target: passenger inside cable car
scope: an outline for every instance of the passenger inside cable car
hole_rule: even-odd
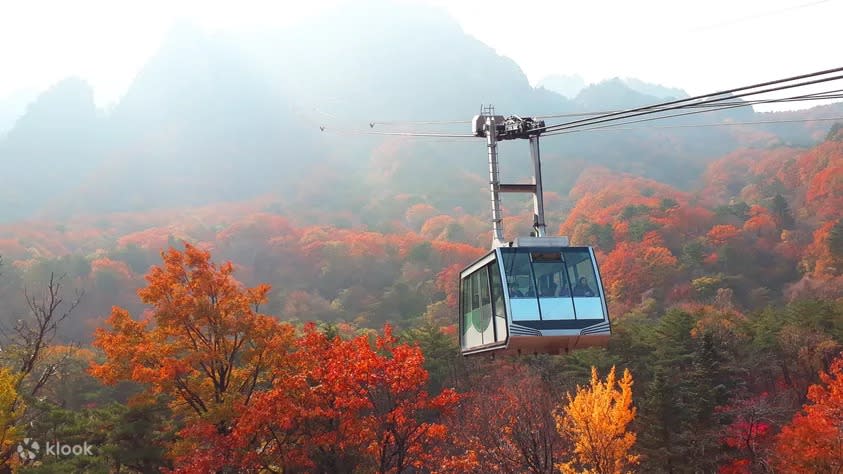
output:
[[[524,296],[513,279],[508,284],[510,297],[522,297]]]
[[[579,296],[592,297],[594,296],[594,292],[590,287],[585,276],[579,278],[576,286],[574,288],[574,296]]]

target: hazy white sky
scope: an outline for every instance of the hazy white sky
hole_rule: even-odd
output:
[[[690,2],[679,0],[585,0],[581,1],[541,0],[522,2],[487,0],[414,0],[444,7],[461,23],[465,31],[517,61],[533,84],[549,74],[580,74],[591,83],[613,76],[632,77],[680,88],[695,94],[839,66],[839,27],[843,12],[843,0],[711,0]],[[101,106],[118,100],[144,62],[155,52],[167,30],[180,18],[187,18],[212,29],[245,29],[287,24],[335,5],[343,0],[278,1],[148,0],[143,2],[108,0],[0,0],[0,99],[20,90],[40,91],[71,74],[82,77],[94,86],[97,101]]]

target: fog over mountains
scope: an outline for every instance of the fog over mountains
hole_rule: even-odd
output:
[[[576,74],[570,75],[552,75],[544,78],[536,85],[557,93],[567,98],[575,99],[588,85],[580,75]],[[679,99],[688,97],[688,94],[683,90],[645,82],[635,78],[624,78],[620,80],[622,85],[635,92],[667,101],[673,99]]]
[[[21,90],[4,97],[0,97],[0,137],[4,136],[15,124],[17,120],[26,112],[28,105],[34,101],[38,93],[31,91]]]
[[[91,87],[80,79],[68,78],[40,94],[5,133],[0,129],[0,158],[3,180],[0,184],[0,221],[110,211],[128,211],[244,199],[269,193],[291,197],[316,187],[341,196],[343,188],[435,194],[446,203],[486,209],[483,193],[462,193],[466,174],[482,176],[486,167],[482,142],[457,143],[431,140],[402,140],[348,133],[369,130],[369,121],[408,120],[469,120],[483,104],[494,104],[499,114],[541,115],[635,107],[686,95],[684,91],[628,78],[587,85],[576,76],[550,78],[533,88],[517,64],[464,33],[456,22],[437,8],[373,1],[365,8],[344,6],[291,28],[240,36],[208,32],[187,24],[178,25],[139,74],[120,102],[107,113],[95,108]],[[655,129],[629,133],[583,133],[544,139],[543,148],[549,190],[565,193],[585,163],[604,165],[681,185],[689,182],[707,162],[739,146],[770,146],[776,138],[747,139],[723,127],[667,132]],[[685,124],[753,119],[757,114],[748,107],[673,120]],[[794,145],[811,145],[827,124],[790,126],[788,140]],[[20,105],[7,101],[0,102],[0,128],[20,111]],[[432,132],[469,133],[467,123],[423,129]],[[526,155],[526,147],[512,147],[510,155]],[[382,170],[391,168],[387,180]]]

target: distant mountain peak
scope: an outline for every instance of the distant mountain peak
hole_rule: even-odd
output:
[[[653,96],[660,99],[676,99],[687,98],[688,94],[682,89],[664,86],[660,84],[648,83],[636,78],[627,77],[622,79],[622,80],[626,86],[634,90],[643,94]]]
[[[535,87],[542,87],[559,94],[570,99],[576,97],[587,85],[583,78],[578,74],[565,75],[555,74],[546,77],[537,83]]]
[[[602,110],[600,109],[628,108],[642,106],[654,102],[654,98],[636,91],[627,85],[624,81],[616,77],[615,78],[607,79],[596,84],[592,84],[585,88],[576,96],[575,100],[578,104],[587,109]]]
[[[571,99],[575,98],[584,90],[592,86],[601,86],[601,90],[606,86],[627,89],[643,95],[649,96],[657,100],[665,100],[685,98],[689,96],[684,90],[647,82],[633,77],[617,77],[606,79],[598,83],[587,84],[579,74],[570,74],[566,75],[556,74],[547,77],[538,82],[536,87],[542,87]]]
[[[90,84],[78,77],[70,77],[58,82],[41,94],[27,106],[25,113],[18,119],[14,128],[9,132],[11,137],[35,128],[73,127],[79,123],[94,120],[97,114],[93,90]]]

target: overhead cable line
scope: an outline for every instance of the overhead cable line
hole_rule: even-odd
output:
[[[780,99],[755,100],[752,104],[746,102],[728,103],[730,105],[723,105],[723,103],[709,104],[711,106],[705,109],[659,116],[640,118],[635,120],[625,121],[621,121],[634,116],[626,117],[622,117],[599,126],[591,126],[599,123],[583,125],[575,128],[563,130],[554,130],[558,132],[564,131],[573,132],[583,129],[583,127],[592,127],[584,130],[589,130],[613,127],[664,119],[704,113],[713,112],[748,106],[748,105],[780,102],[787,101],[797,101],[814,100],[815,94],[808,94],[806,95],[796,96]],[[840,93],[833,95],[824,95],[820,97],[824,99],[827,98],[843,97]],[[542,134],[545,136],[550,136],[554,135],[553,131]],[[663,111],[678,110],[676,109],[666,109]]]
[[[648,115],[681,109],[696,108],[703,106],[715,107],[721,105],[723,101],[742,97],[767,93],[787,89],[826,82],[834,80],[843,79],[843,75],[821,79],[760,90],[706,100],[692,104],[685,104],[666,107],[651,106],[651,110],[633,113],[619,114],[606,114],[614,117],[604,119],[599,117],[543,127],[535,130],[544,132],[564,129],[568,129],[626,119],[634,117]],[[777,102],[777,99],[759,99],[754,103],[772,103]],[[743,101],[734,107],[750,105],[747,101]],[[698,112],[691,112],[691,113],[671,115],[674,116],[685,115]]]
[[[417,137],[428,137],[451,138],[478,138],[474,135],[466,134],[427,133],[399,132],[383,132],[340,128],[336,129],[325,126],[320,126],[320,130],[324,132],[327,131],[337,133],[359,135],[379,135],[394,136]]]
[[[708,104],[701,104],[698,106],[689,106],[688,108],[704,107],[709,108],[713,108],[728,105],[753,105],[786,102],[800,101],[823,100],[827,100],[843,98],[843,89],[837,89],[833,90],[825,91],[820,92],[789,97],[770,99],[756,99],[733,102],[720,102]]]
[[[644,111],[656,109],[656,111],[663,109],[668,106],[680,105],[689,102],[702,100],[717,96],[726,96],[721,99],[735,98],[740,96],[730,95],[726,95],[739,92],[803,79],[836,73],[843,71],[843,67],[839,67],[822,71],[794,76],[788,78],[775,80],[711,93],[646,106],[606,113],[604,117],[596,117],[602,118],[641,111]],[[585,122],[593,119],[584,119],[579,121],[570,122],[563,125],[571,125],[580,122]],[[698,105],[705,102],[696,102],[688,105]],[[756,91],[755,93],[769,92],[770,90],[764,91]],[[812,82],[801,84],[802,85],[812,84]],[[826,78],[823,82],[831,79]]]
[[[466,124],[471,123],[471,120],[433,120],[429,121],[375,121],[369,122],[370,128],[379,125],[423,125],[456,124]],[[532,118],[539,119],[581,117],[589,117],[613,113],[626,112],[628,109],[615,109],[590,112],[575,112],[545,115],[536,115]],[[713,107],[718,104],[700,103],[702,104],[691,104],[687,106],[688,108],[707,107]],[[841,96],[830,96],[828,97],[819,97],[815,100],[842,98]],[[787,98],[776,100],[781,102],[794,101],[797,99]],[[843,92],[843,88],[832,91],[827,91],[822,93]],[[744,101],[745,105],[754,105],[756,101]],[[805,97],[817,95],[821,93],[809,94]],[[759,103],[770,103],[770,100],[765,100]]]
[[[603,131],[622,131],[652,129],[665,129],[686,128],[732,126],[766,124],[809,122],[836,121],[843,120],[843,116],[828,117],[795,119],[771,120],[734,122],[727,122],[700,124],[661,125],[630,127],[623,127],[619,126],[613,127],[606,126],[573,130],[569,130],[553,132],[548,133],[547,136],[586,132]]]
[[[374,128],[375,125],[422,125],[445,124],[466,124],[472,122],[469,120],[429,120],[427,121],[373,121],[369,122],[370,128]]]
[[[662,113],[682,109],[702,109],[691,111],[627,121],[623,120],[637,116],[648,114],[621,116],[600,126],[593,127],[586,130],[599,129],[684,116],[763,104],[820,100],[827,100],[843,98],[843,89],[835,89],[826,91],[779,98],[749,100],[734,102],[721,102],[715,101],[693,104],[679,108],[670,108],[655,110],[650,114]],[[441,133],[391,132],[386,132],[350,129],[336,129],[325,126],[320,126],[320,130],[338,133],[358,135],[378,135],[429,138],[476,138],[476,135]],[[556,130],[557,125],[551,125],[544,128],[551,131],[543,133],[544,136],[551,136],[557,134],[564,130]],[[581,127],[590,127],[600,122],[582,124]],[[565,133],[570,133],[580,128],[576,127],[571,130],[564,129]]]
[[[784,84],[803,79],[813,78],[843,71],[842,67],[746,86],[726,90],[652,105],[603,113],[595,112],[560,114],[556,116],[590,116],[582,119],[536,128],[532,132],[545,133],[591,127],[600,124],[622,125],[660,119],[767,103],[831,99],[843,97],[839,94],[843,89],[839,89],[782,98],[745,100],[736,102],[730,100],[788,89],[843,79],[843,74],[790,84]],[[474,134],[399,132],[387,132],[330,128],[331,132],[361,135],[373,135],[445,138],[478,138]],[[369,122],[370,128],[377,124],[431,124],[468,123],[472,121],[456,120],[430,120],[432,121],[385,122]],[[700,110],[631,121],[624,121],[630,118],[655,114],[676,110],[694,108]],[[320,129],[325,131],[330,129],[323,125]],[[777,87],[766,87],[774,84]],[[540,117],[552,117],[548,115]],[[756,90],[763,87],[768,88]]]
[[[823,78],[810,81],[765,89],[756,92],[750,90],[835,73],[843,72],[843,67],[837,68],[771,81],[696,96],[662,103],[629,109],[617,112],[608,113],[600,116],[572,121],[548,127],[535,129],[538,131],[550,131],[588,125],[626,118],[682,108],[687,108],[691,105],[698,105],[780,90],[825,82],[843,78],[843,74],[829,78]],[[737,92],[744,92],[741,94],[733,94]],[[718,96],[723,96],[715,99],[711,99]]]
[[[824,100],[843,99],[843,88],[794,96],[766,99],[756,99],[726,102],[725,100],[740,97],[730,96],[704,102],[690,104],[679,107],[656,109],[646,114],[619,116],[614,120],[622,120],[638,116],[668,112],[672,110],[689,109],[704,109],[693,112],[665,115],[648,120],[661,119],[729,109],[764,104]],[[592,116],[620,112],[627,112],[627,110],[615,110],[611,111],[589,112],[535,116],[536,119],[555,117],[573,117]],[[559,131],[566,123],[547,125],[542,131]],[[396,122],[390,122],[397,124],[426,123],[437,124],[448,123],[445,121],[411,122]],[[406,132],[401,132],[407,136],[413,135],[424,136],[436,136],[437,134]],[[390,134],[398,132],[374,132],[360,131],[357,133],[384,134]],[[770,92],[773,90],[767,90],[750,93],[745,95],[756,95]],[[589,126],[601,122],[584,122],[583,126]],[[794,87],[804,86],[809,83],[803,83],[791,86]],[[637,121],[623,122],[619,125],[627,123],[637,123]],[[843,78],[841,76],[828,79],[834,80]],[[459,123],[468,123],[471,121],[462,121]]]
[[[785,102],[794,102],[818,100],[829,100],[843,98],[843,89],[833,90],[788,97],[769,99],[759,99],[735,102],[720,102],[695,105],[691,105],[686,108],[704,108],[704,110],[688,113],[688,114],[695,113],[713,112],[738,107]],[[676,114],[652,118],[657,119],[679,116],[687,114]],[[666,109],[653,112],[655,113],[671,111],[676,109]],[[554,124],[546,127],[547,128],[554,127]],[[622,120],[627,117],[622,117],[617,120]],[[541,118],[540,115],[535,118]]]
[[[689,104],[680,104],[662,108],[661,104],[632,110],[623,113],[609,114],[591,119],[586,119],[540,128],[535,130],[542,132],[569,129],[626,119],[629,118],[674,110],[691,108]],[[726,100],[748,96],[761,94],[798,87],[826,82],[834,80],[843,79],[843,75],[839,75],[832,77],[764,89],[758,91],[746,92],[739,94],[705,100],[692,104],[697,106],[705,104],[715,104]],[[634,113],[628,113],[637,110],[641,110]],[[721,95],[716,93],[711,96]]]
[[[369,122],[370,129],[380,125],[393,126],[418,125],[437,125],[460,124],[468,124],[472,122],[471,120],[432,120],[428,121],[373,121]],[[574,117],[580,117],[598,115],[610,112],[611,111],[599,111],[595,112],[575,112],[563,114],[541,116],[537,116],[534,118],[551,118]]]

